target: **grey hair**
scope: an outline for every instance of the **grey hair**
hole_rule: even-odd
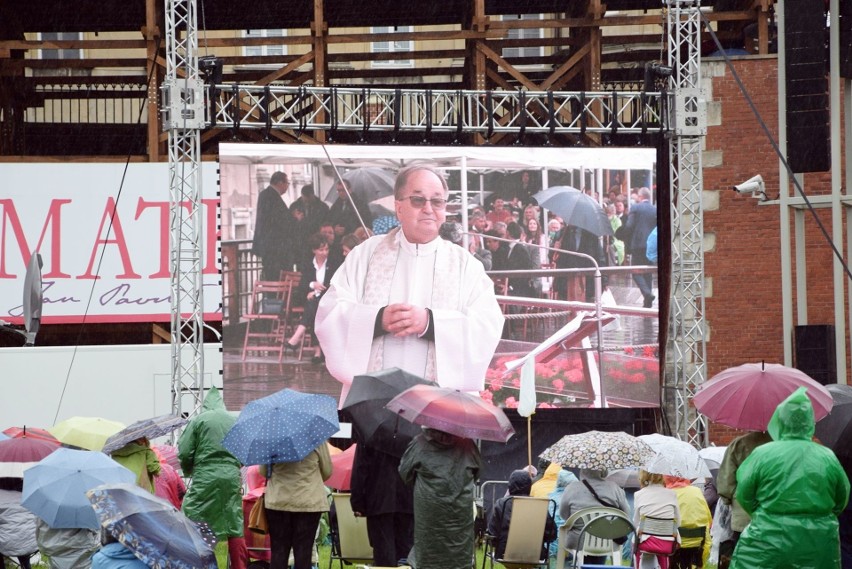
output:
[[[399,170],[396,179],[394,187],[394,198],[398,199],[402,198],[402,190],[406,185],[410,176],[415,172],[420,171],[425,171],[430,172],[436,176],[439,179],[444,191],[445,196],[450,192],[446,181],[443,175],[431,166],[419,164],[405,167]]]

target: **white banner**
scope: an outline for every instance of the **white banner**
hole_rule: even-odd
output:
[[[169,321],[170,317],[169,182],[168,163],[130,164],[125,171],[124,163],[71,163],[61,164],[28,163],[24,164],[0,164],[2,187],[0,194],[0,319],[20,324],[22,320],[23,288],[26,266],[32,253],[38,251],[42,257],[44,304],[42,322],[91,322]],[[208,320],[221,320],[221,287],[216,243],[218,231],[217,164],[206,163],[201,166],[203,197],[203,226],[202,233],[204,318]]]

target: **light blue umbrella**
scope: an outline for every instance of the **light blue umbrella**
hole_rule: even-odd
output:
[[[5,440],[10,438],[9,436],[1,432],[0,433],[0,441]]]
[[[266,464],[300,461],[321,443],[339,430],[337,414],[337,401],[330,396],[304,393],[289,389],[285,389],[269,396],[249,402],[240,414],[238,420],[224,438],[223,446],[245,465]]]
[[[101,452],[76,450],[60,448],[34,466],[24,471],[22,505],[37,515],[52,528],[86,528],[95,530],[99,528],[98,520],[86,495],[87,491],[97,486],[107,483],[135,482],[136,477],[134,473]]]

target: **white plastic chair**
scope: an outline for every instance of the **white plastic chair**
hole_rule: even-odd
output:
[[[585,556],[605,556],[610,557],[614,565],[621,565],[621,545],[615,543],[614,539],[626,536],[634,531],[632,523],[627,515],[617,508],[601,507],[593,507],[580,510],[572,514],[559,529],[556,568],[561,569],[564,565],[565,557],[567,549],[566,544],[569,531],[577,525],[582,523],[582,528],[574,554],[573,567],[580,567]],[[602,518],[590,527],[591,523],[598,518]]]

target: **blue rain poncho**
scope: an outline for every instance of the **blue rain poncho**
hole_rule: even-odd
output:
[[[737,471],[737,500],[751,516],[751,523],[741,535],[729,569],[832,569],[841,567],[837,516],[847,505],[850,489],[849,480],[832,450],[811,441],[815,427],[813,408],[804,388],[800,388],[778,406],[770,421],[768,429],[773,441],[755,449]]]

